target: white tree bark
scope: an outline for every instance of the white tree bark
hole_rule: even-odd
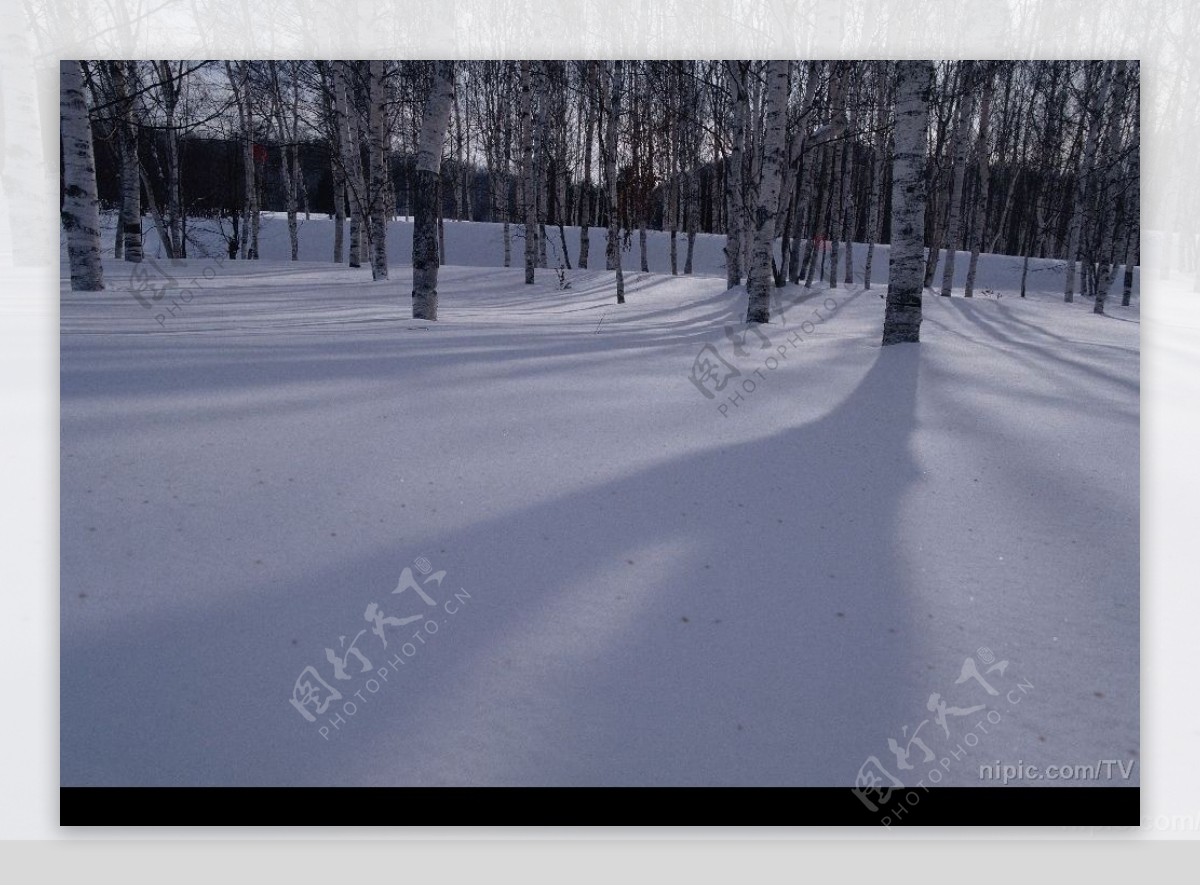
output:
[[[531,286],[535,281],[537,262],[537,228],[533,142],[534,121],[533,116],[532,77],[531,62],[523,60],[520,64],[520,124],[521,180],[520,196],[524,228],[525,283]]]
[[[929,113],[929,96],[932,86],[934,69],[931,61],[899,61],[895,124],[895,147],[893,165],[891,242],[889,262],[889,279],[882,341],[883,345],[919,341],[924,270],[924,221],[926,198],[925,170]]]
[[[116,61],[110,63],[114,89],[116,93],[118,118],[117,135],[120,142],[121,172],[120,176],[122,197],[120,219],[124,260],[131,262],[141,262],[143,258],[141,219],[141,173],[138,149],[138,130],[134,107],[133,84],[131,76],[133,69],[133,62]]]
[[[1130,227],[1126,240],[1124,259],[1123,291],[1121,305],[1128,307],[1131,303],[1133,276],[1133,260],[1140,257],[1140,91],[1135,84],[1132,115],[1134,122],[1132,148],[1128,174],[1131,180],[1130,189],[1128,218]]]
[[[238,112],[239,122],[242,132],[244,201],[239,253],[241,260],[257,259],[257,238],[259,211],[251,109],[248,79],[248,62],[238,62],[236,75],[232,64],[226,60],[225,67]]]
[[[832,194],[830,200],[830,216],[832,221],[829,239],[830,247],[830,263],[829,286],[835,289],[838,285],[839,260],[845,214],[845,193],[848,187],[847,168],[849,164],[850,140],[848,136],[843,142],[834,145],[834,164],[832,174]],[[841,134],[848,131],[848,120],[846,110],[847,86],[851,62],[835,62],[830,101],[834,125]]]
[[[766,133],[760,143],[761,159],[761,176],[758,189],[751,265],[747,283],[748,305],[746,319],[748,323],[768,323],[770,319],[770,297],[773,286],[772,259],[784,165],[786,161],[786,125],[789,82],[789,61],[770,61],[766,68]]]
[[[1108,294],[1114,274],[1115,264],[1115,247],[1114,243],[1122,166],[1118,157],[1121,144],[1121,127],[1127,92],[1126,61],[1120,60],[1115,63],[1112,77],[1113,87],[1113,97],[1104,144],[1102,165],[1105,176],[1099,209],[1101,234],[1095,303],[1093,309],[1095,314],[1104,314]]]
[[[273,60],[268,62],[273,88],[273,100],[280,145],[280,170],[285,192],[285,208],[288,226],[291,261],[298,261],[298,147],[297,143],[298,129],[298,94],[297,87],[293,80],[293,97],[290,103],[285,101],[284,86],[279,77],[279,63]],[[289,125],[287,109],[289,103],[291,107],[291,125]]]
[[[727,80],[730,85],[733,113],[731,132],[731,148],[728,156],[725,180],[727,209],[726,242],[725,250],[727,273],[727,287],[732,288],[738,286],[742,280],[743,228],[745,217],[743,174],[744,170],[744,150],[749,112],[749,96],[745,80],[745,69],[741,61],[726,61]]]
[[[440,261],[438,242],[438,221],[440,202],[440,180],[442,153],[451,111],[455,97],[454,65],[449,61],[434,62],[435,70],[431,92],[424,110],[419,138],[414,189],[413,278],[413,319],[438,320],[437,284]]]
[[[594,98],[596,62],[586,60],[584,70],[583,95],[580,106],[580,113],[584,117],[583,180],[579,198],[580,212],[580,241],[578,263],[579,269],[587,269],[590,250],[589,224],[590,220],[589,206],[592,196],[593,133],[595,124]]]
[[[941,296],[950,297],[953,284],[956,256],[959,242],[962,237],[962,221],[961,204],[969,147],[969,130],[971,117],[973,113],[973,67],[971,61],[965,61],[961,79],[963,93],[960,98],[960,105],[953,135],[954,160],[949,198],[949,215],[944,246],[945,250]]]
[[[615,281],[618,304],[625,304],[624,283],[619,235],[617,157],[619,124],[623,85],[623,61],[617,60],[612,65],[611,84],[606,83],[609,78],[602,76],[603,89],[607,99],[606,137],[604,143],[604,158],[607,198],[608,229],[606,247],[606,262],[608,269],[615,271]]]
[[[369,93],[370,97],[369,120],[370,164],[371,180],[369,205],[370,213],[370,240],[372,277],[375,281],[388,279],[386,236],[388,216],[386,205],[386,187],[388,178],[384,70],[384,61],[372,60],[369,64]]]
[[[181,195],[180,176],[179,135],[176,126],[176,117],[181,88],[180,82],[176,79],[171,63],[164,60],[153,64],[159,78],[165,116],[167,151],[167,192],[168,196],[166,217],[171,242],[173,246],[172,258],[187,258],[185,233],[186,229]]]
[[[64,190],[61,220],[66,232],[72,291],[98,291],[104,289],[101,253],[99,208],[91,127],[84,95],[84,83],[80,62],[72,60],[60,61],[60,105]]]
[[[994,70],[989,68],[985,73],[985,81],[981,98],[979,130],[976,147],[978,171],[978,186],[974,211],[970,231],[971,252],[964,292],[964,297],[973,298],[977,268],[986,222],[990,183],[989,136],[991,110],[994,88]]]
[[[335,61],[333,65],[335,103],[339,133],[340,163],[349,200],[351,217],[349,267],[360,267],[363,257],[362,252],[367,203],[367,191],[361,159],[361,153],[357,126],[353,121],[357,113],[351,105],[348,83],[348,67],[351,62]]]
[[[875,141],[873,150],[871,194],[868,215],[868,241],[864,272],[864,289],[871,289],[871,284],[875,246],[880,234],[883,204],[885,200],[885,159],[888,137],[889,110],[887,106],[889,71],[887,62],[875,62],[874,69],[876,78]]]
[[[511,241],[512,237],[511,230],[510,193],[512,185],[512,112],[506,107],[504,111],[504,130],[502,188],[503,221],[502,228],[503,252],[504,267],[511,267]]]
[[[1102,111],[1107,102],[1109,83],[1109,78],[1106,73],[1099,76],[1100,84],[1097,95],[1094,99],[1087,90],[1084,95],[1085,113],[1090,117],[1084,150],[1077,176],[1073,209],[1068,240],[1064,302],[1073,302],[1078,252],[1086,200],[1099,143]],[[1100,66],[1104,62],[1093,62],[1089,64]]]
[[[537,229],[537,267],[548,268],[547,257],[545,224],[548,217],[548,144],[547,105],[549,101],[546,70],[546,63],[539,61],[534,69],[533,85],[536,91],[534,160],[536,208],[538,222]]]

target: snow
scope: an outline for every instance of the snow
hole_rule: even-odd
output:
[[[720,237],[699,237],[694,278],[668,274],[666,236],[651,231],[651,274],[637,273],[637,234],[624,258],[628,304],[615,306],[611,271],[567,271],[564,291],[551,268],[526,287],[522,268],[501,269],[498,225],[447,222],[438,323],[410,319],[409,223],[389,225],[390,281],[329,263],[331,222],[301,222],[301,263],[288,263],[284,221],[267,219],[259,263],[192,258],[181,268],[158,263],[192,294],[172,315],[164,310],[177,290],[145,309],[130,292],[129,265],[107,259],[105,293],[71,293],[65,269],[61,293],[61,784],[76,785],[849,785],[870,755],[913,785],[937,763],[900,773],[887,741],[915,728],[940,758],[972,729],[978,740],[944,770],[942,784],[980,785],[978,766],[997,761],[1045,766],[1138,758],[1139,309],[1111,300],[1108,318],[1061,300],[1062,263],[1034,260],[1028,299],[1017,298],[1021,259],[984,255],[975,300],[927,295],[921,345],[879,348],[887,248],[875,254],[876,288],[784,289],[785,312],[737,358],[724,330],[745,312],[745,290],[725,291]],[[310,724],[290,702],[297,677],[310,665],[345,696]],[[690,379],[694,359],[709,344],[743,373],[710,401]],[[424,613],[437,631],[388,626],[386,652],[362,615],[373,601],[390,617]],[[935,691],[951,705],[987,704],[1000,720],[949,717],[950,741],[925,705]],[[373,664],[368,674],[348,658],[349,681],[334,681],[325,647],[340,651],[364,628],[358,646]],[[392,591],[406,566],[436,602]],[[999,696],[956,679],[969,656]],[[418,556],[447,573],[440,584],[423,579]],[[603,231],[592,229],[592,263],[603,265]],[[357,711],[319,733],[348,699]],[[1009,665],[985,675],[986,649]]]

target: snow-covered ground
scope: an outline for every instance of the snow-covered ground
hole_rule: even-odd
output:
[[[1021,259],[984,256],[977,299],[926,297],[921,345],[879,348],[887,249],[876,253],[876,288],[784,289],[785,315],[741,341],[745,291],[724,291],[720,237],[699,238],[695,278],[666,274],[666,237],[652,232],[651,274],[627,271],[627,305],[615,305],[610,271],[541,272],[534,287],[501,263],[498,226],[447,222],[439,322],[411,320],[408,224],[390,225],[391,280],[330,264],[331,222],[315,218],[301,226],[303,263],[288,263],[284,221],[268,219],[259,263],[192,258],[183,266],[106,262],[107,292],[62,294],[61,777],[63,785],[850,785],[870,757],[906,783],[981,785],[980,764],[1064,765],[1139,760],[1139,311],[1112,301],[1108,318],[1061,302],[1062,263],[1034,261],[1026,300],[1016,297]],[[423,618],[374,633],[369,603],[382,618]],[[695,371],[698,357],[718,368],[723,391]],[[1138,784],[1138,765],[1127,779],[1062,779],[1085,784]],[[912,771],[901,770],[888,739],[909,748]],[[603,231],[592,230],[593,263],[603,265]],[[325,650],[346,662],[341,681]]]

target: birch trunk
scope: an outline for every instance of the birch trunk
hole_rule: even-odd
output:
[[[587,269],[590,250],[590,241],[589,228],[590,214],[589,210],[592,197],[592,183],[593,139],[595,120],[593,109],[593,98],[596,62],[589,61],[584,63],[586,67],[580,111],[586,118],[583,154],[583,182],[579,196],[580,212],[580,240],[578,264],[579,269]]]
[[[889,262],[889,279],[882,341],[883,345],[919,341],[924,265],[925,166],[930,92],[933,80],[933,66],[931,61],[900,61],[898,65],[898,82],[895,115],[895,145],[893,165],[891,243]]]
[[[506,106],[504,113],[503,169],[502,175],[503,191],[503,213],[502,234],[504,261],[504,267],[511,267],[512,258],[511,253],[512,234],[511,229],[511,204],[512,196],[510,192],[512,185],[512,115],[510,111]]]
[[[285,195],[285,208],[288,226],[291,261],[298,261],[298,193],[294,162],[291,156],[295,151],[296,147],[287,123],[282,85],[279,78],[278,62],[272,61],[268,62],[273,87],[276,124],[279,133],[280,165],[281,179],[284,185]]]
[[[953,137],[954,143],[954,155],[951,185],[949,196],[949,213],[945,241],[945,252],[941,296],[950,297],[953,284],[957,250],[962,236],[962,221],[961,204],[969,147],[969,129],[973,108],[973,68],[970,61],[966,61],[962,73],[962,94]]]
[[[751,266],[747,284],[748,296],[747,323],[768,323],[770,319],[770,297],[774,280],[772,272],[773,247],[780,201],[780,192],[786,155],[786,131],[789,78],[789,61],[772,61],[767,63],[765,107],[766,131],[761,143],[761,175],[758,190]]]
[[[61,219],[66,232],[72,291],[99,291],[104,289],[100,236],[100,221],[91,126],[84,94],[84,81],[80,62],[72,60],[60,61],[60,107],[64,189]]]
[[[388,276],[386,237],[388,214],[386,206],[387,158],[387,146],[385,113],[384,62],[373,59],[369,64],[369,133],[371,181],[369,206],[371,263],[373,280],[386,280]]]
[[[146,207],[149,212],[162,247],[164,256],[169,260],[174,260],[174,247],[170,238],[170,232],[166,220],[161,212],[154,194],[153,185],[144,166],[139,164],[139,174],[146,196]]]
[[[520,103],[521,191],[521,205],[524,224],[524,235],[525,283],[531,284],[535,283],[535,271],[537,264],[537,225],[535,195],[533,149],[533,119],[531,71],[531,62],[522,60],[520,64]]]
[[[806,85],[801,107],[799,129],[792,141],[788,163],[789,168],[794,169],[795,191],[791,201],[792,206],[791,239],[787,262],[787,275],[793,284],[798,284],[805,269],[801,267],[800,236],[805,232],[810,205],[814,179],[812,162],[805,159],[809,146],[809,131],[815,108],[815,97],[819,78],[820,64],[815,61],[809,61],[805,79]],[[811,238],[805,244],[807,250],[811,245]]]
[[[336,112],[339,135],[340,164],[350,211],[350,236],[349,267],[360,267],[363,259],[362,248],[364,222],[366,215],[366,190],[357,125],[352,123],[355,112],[350,103],[350,93],[348,85],[347,68],[350,63],[345,61],[335,61],[333,67]]]
[[[846,191],[849,185],[848,178],[850,139],[846,137],[848,128],[847,109],[847,98],[848,82],[851,71],[851,64],[847,62],[836,62],[836,73],[831,89],[831,107],[835,129],[844,139],[841,144],[835,145],[834,165],[832,183],[833,190],[829,206],[831,221],[830,240],[830,267],[829,284],[832,289],[838,286],[839,261],[844,233]]]
[[[608,226],[606,248],[606,266],[615,272],[617,304],[625,304],[624,283],[619,236],[617,161],[618,131],[623,84],[623,62],[617,59],[613,64],[610,88],[602,87],[607,94],[607,116],[604,149]],[[608,79],[602,78],[602,86]]]
[[[170,238],[174,248],[172,258],[186,258],[185,222],[181,196],[180,177],[179,139],[176,123],[176,114],[180,90],[179,84],[175,79],[170,62],[161,60],[155,67],[160,80],[165,116],[167,152],[167,221]]]
[[[790,281],[794,284],[799,284],[801,272],[801,253],[802,241],[801,236],[804,231],[805,217],[807,213],[807,193],[810,187],[811,175],[811,166],[805,163],[796,178],[796,193],[793,199],[794,207],[792,222],[792,240],[789,256],[787,274]]]
[[[887,125],[889,116],[887,107],[888,77],[887,62],[877,62],[875,71],[877,79],[876,92],[875,141],[873,150],[871,191],[867,225],[868,242],[864,270],[864,289],[870,290],[871,286],[875,246],[880,234],[882,210],[885,199],[885,159],[887,144]]]
[[[117,100],[118,125],[117,136],[120,141],[121,172],[120,176],[121,190],[120,229],[122,233],[123,254],[125,261],[137,263],[143,260],[141,220],[141,187],[140,162],[138,152],[138,133],[134,110],[133,84],[131,78],[133,62],[110,62],[113,82]]]
[[[847,143],[843,142],[834,146],[834,163],[832,175],[833,188],[829,205],[831,224],[829,236],[830,266],[829,288],[838,288],[838,263],[842,233],[842,199]]]
[[[1077,176],[1067,253],[1066,278],[1064,292],[1064,302],[1073,303],[1077,263],[1086,199],[1089,188],[1100,136],[1101,113],[1107,102],[1109,79],[1107,75],[1102,75],[1098,94],[1093,105],[1090,90],[1085,92],[1085,104],[1089,120],[1084,150]],[[1091,65],[1104,65],[1101,61]]]
[[[677,240],[680,199],[680,111],[679,107],[680,63],[676,61],[671,63],[673,94],[669,100],[672,131],[669,138],[664,139],[667,156],[666,166],[668,170],[664,191],[664,226],[669,232],[669,251],[670,271],[673,276],[679,274]]]
[[[227,61],[225,66],[238,113],[239,122],[242,132],[243,190],[244,190],[241,232],[238,254],[242,260],[257,259],[257,239],[258,205],[254,148],[248,79],[248,62],[239,62],[236,75],[233,65]]]
[[[1127,92],[1126,61],[1116,61],[1112,76],[1113,87],[1112,102],[1105,139],[1102,167],[1106,170],[1099,210],[1099,220],[1101,235],[1095,299],[1093,310],[1095,314],[1104,314],[1108,293],[1113,279],[1115,264],[1115,236],[1122,165],[1118,161],[1120,149],[1122,116],[1124,112]]]
[[[535,182],[536,208],[538,221],[537,234],[537,266],[544,269],[548,267],[545,224],[548,217],[549,158],[548,153],[548,118],[547,105],[549,98],[546,67],[545,62],[539,62],[536,67],[535,84],[537,92],[536,113],[536,134],[534,147],[535,159]]]
[[[1140,257],[1140,102],[1139,91],[1135,85],[1135,99],[1132,113],[1134,120],[1132,150],[1129,174],[1131,179],[1130,198],[1130,210],[1128,214],[1131,218],[1124,256],[1123,291],[1121,305],[1127,307],[1131,304],[1133,277],[1133,260]]]
[[[697,223],[699,212],[698,197],[699,185],[698,174],[689,171],[685,180],[687,185],[684,222],[687,238],[685,260],[683,274],[689,275],[693,274],[694,251],[697,233]],[[689,162],[695,161],[693,157],[689,157]]]
[[[303,187],[299,151],[299,85],[297,81],[297,72],[293,63],[292,80],[292,99],[290,111],[291,126],[288,135],[288,144],[287,153],[290,162],[289,167],[285,172],[287,188],[289,239],[292,261],[298,261],[298,228],[297,217],[299,209],[300,193]]]
[[[743,168],[744,160],[743,155],[749,111],[749,95],[746,87],[744,70],[740,62],[729,60],[726,64],[728,80],[732,88],[732,101],[733,113],[731,133],[731,145],[726,168],[726,190],[727,216],[725,249],[727,272],[727,287],[732,288],[740,285],[742,278],[743,229],[745,212],[744,201]]]
[[[440,177],[442,152],[451,109],[455,99],[454,64],[449,61],[435,62],[435,74],[431,93],[424,109],[417,158],[413,205],[414,209],[412,310],[414,319],[437,321],[438,307],[437,285],[440,262],[438,243],[438,223],[440,203]]]
[[[978,262],[985,231],[990,184],[989,135],[992,102],[994,91],[994,71],[989,69],[986,73],[983,93],[981,98],[979,130],[976,146],[978,171],[978,186],[969,239],[971,246],[971,253],[964,292],[966,298],[973,297]]]
[[[345,210],[346,200],[345,193],[346,189],[345,178],[341,165],[335,157],[331,164],[331,171],[334,195],[334,215],[335,223],[333,253],[333,261],[338,264],[343,263],[345,250],[345,229],[346,215]]]
[[[844,250],[843,260],[844,264],[844,277],[843,282],[847,285],[853,285],[853,239],[857,215],[854,188],[855,163],[853,134],[856,130],[855,111],[847,119],[847,141],[843,173],[843,228]],[[858,105],[858,97],[861,91],[856,85],[851,105],[856,109]]]

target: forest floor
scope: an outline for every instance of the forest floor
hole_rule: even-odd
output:
[[[695,277],[668,274],[666,236],[652,232],[651,273],[626,272],[627,305],[616,306],[611,271],[566,271],[563,289],[552,266],[526,287],[521,268],[501,268],[499,226],[448,222],[438,323],[411,320],[408,224],[390,225],[391,279],[330,264],[331,222],[302,223],[301,263],[288,263],[285,222],[266,220],[261,262],[193,258],[177,267],[155,258],[139,267],[107,260],[105,293],[61,291],[61,784],[78,785],[850,785],[870,758],[906,783],[990,784],[978,767],[997,761],[1043,766],[1139,760],[1139,300],[1096,317],[1086,299],[1063,305],[1061,262],[1033,261],[1027,298],[1018,298],[1020,258],[983,256],[977,298],[961,298],[965,253],[954,298],[925,297],[921,344],[880,348],[887,249],[876,250],[875,286],[787,287],[764,335],[744,334],[745,291],[724,288],[720,237],[698,238]],[[1138,765],[1130,775],[1059,783],[1138,784]],[[592,264],[603,266],[603,231],[592,229]],[[888,745],[908,746],[916,731],[906,772]]]

